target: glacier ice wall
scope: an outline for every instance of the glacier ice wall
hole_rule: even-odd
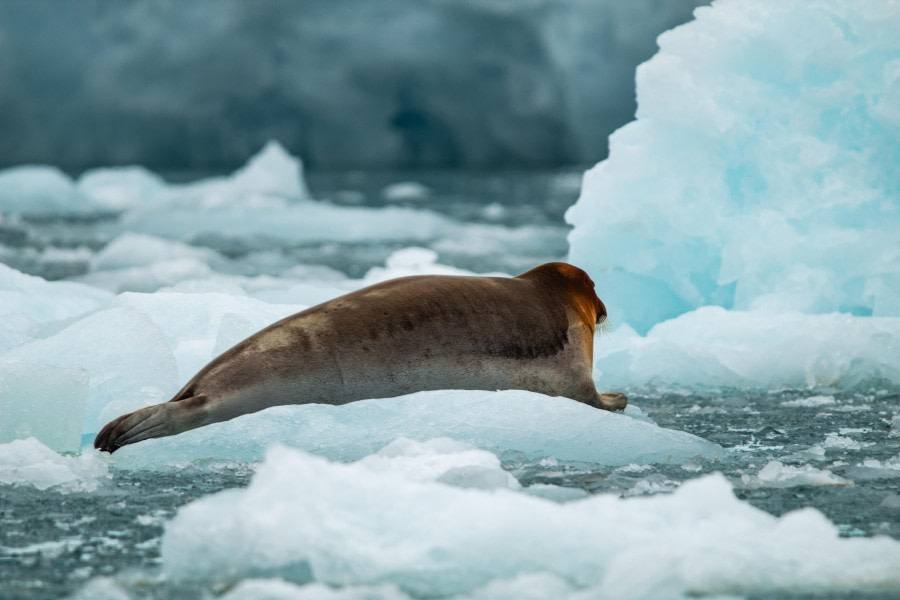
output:
[[[610,157],[586,173],[581,196],[566,217],[575,227],[570,236],[570,259],[592,273],[615,321],[625,321],[642,334],[654,324],[708,303],[737,309],[790,310],[813,313],[837,311],[859,315],[900,316],[900,177],[900,35],[900,4],[830,0],[779,2],[721,0],[696,10],[696,20],[659,36],[660,52],[637,69],[638,118],[610,136]]]
[[[123,3],[88,0],[62,5],[6,0],[0,8],[0,166],[34,161],[76,170],[100,164],[143,164],[155,169],[233,167],[268,139],[275,138],[315,166],[513,165],[595,161],[605,154],[607,134],[633,114],[633,68],[652,54],[657,34],[687,19],[700,0],[660,2],[653,0],[452,0],[353,0],[271,1],[262,6],[237,0],[140,1]]]

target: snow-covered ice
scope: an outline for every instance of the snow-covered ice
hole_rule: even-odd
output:
[[[84,491],[94,491],[106,480],[111,477],[106,461],[93,452],[87,452],[78,456],[62,456],[33,437],[0,444],[0,484],[31,486],[40,490],[52,488],[63,492]]]
[[[625,500],[609,496],[595,496],[562,505],[509,490],[462,489],[398,472],[375,472],[364,464],[338,464],[287,447],[272,448],[247,489],[224,491],[184,506],[167,526],[162,544],[163,569],[170,578],[236,580],[262,572],[296,580],[339,585],[394,584],[413,596],[469,593],[495,580],[536,573],[554,575],[575,588],[608,597],[628,598],[801,589],[864,590],[900,585],[900,542],[886,538],[839,540],[835,526],[814,509],[804,509],[776,518],[736,499],[727,480],[715,474],[687,482],[670,495]]]

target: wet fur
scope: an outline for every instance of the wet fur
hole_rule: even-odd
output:
[[[168,402],[144,408],[111,421],[97,436],[94,447],[111,452],[122,446],[150,438],[171,435],[277,405],[313,403],[342,404],[362,399],[390,397],[429,389],[523,389],[574,399],[605,410],[622,410],[627,402],[623,394],[597,394],[591,375],[595,326],[605,321],[606,310],[586,272],[565,263],[549,263],[512,278],[439,276],[418,276],[395,279],[342,296],[282,320],[249,337],[209,363]]]

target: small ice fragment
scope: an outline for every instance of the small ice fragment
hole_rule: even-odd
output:
[[[777,460],[771,460],[760,470],[756,477],[744,476],[742,479],[746,487],[790,487],[804,485],[822,486],[839,485],[849,485],[850,481],[836,475],[827,470],[822,470],[806,465],[797,467],[784,464]]]
[[[836,401],[833,396],[825,396],[819,395],[782,402],[780,406],[789,407],[816,407],[834,404]]]
[[[66,600],[95,600],[99,598],[106,600],[131,600],[128,594],[112,577],[96,577],[88,581],[77,591],[72,595],[67,597]]]
[[[891,427],[889,435],[891,437],[900,437],[900,413],[893,415],[891,422]]]
[[[828,433],[822,445],[826,448],[831,448],[849,450],[858,450],[864,447],[872,445],[872,442],[860,442],[848,437],[839,435],[838,434]]]
[[[66,492],[77,491],[92,491],[98,488],[104,480],[109,478],[107,463],[95,452],[87,452],[78,456],[62,456],[34,438],[29,438],[0,445],[0,483],[6,484],[31,486],[41,490],[53,488]]]
[[[391,184],[382,189],[381,194],[386,201],[393,202],[403,201],[422,200],[426,199],[431,196],[431,190],[427,187],[417,182],[409,181],[404,182],[399,182]]]
[[[527,494],[556,502],[569,502],[575,500],[579,500],[591,496],[588,492],[580,488],[573,488],[549,484],[533,484],[521,490]]]

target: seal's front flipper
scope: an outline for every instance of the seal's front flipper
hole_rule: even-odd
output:
[[[596,408],[612,411],[623,411],[627,405],[627,396],[620,392],[611,392],[609,393],[597,393],[595,398],[592,401],[584,402]]]
[[[201,395],[180,400],[149,406],[116,418],[107,424],[98,434],[94,442],[94,447],[100,450],[112,453],[123,446],[148,439],[173,435],[198,427],[205,424],[207,397]]]

